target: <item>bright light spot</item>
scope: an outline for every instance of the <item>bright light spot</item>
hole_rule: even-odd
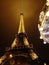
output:
[[[47,65],[45,62],[44,65]]]
[[[46,14],[46,16],[49,16],[49,10]]]
[[[44,43],[45,44],[46,44],[45,40]]]
[[[11,54],[8,56],[11,58],[14,56]]]
[[[44,29],[42,27],[38,29],[41,31]]]
[[[49,3],[49,0],[47,0],[48,1]]]
[[[41,35],[40,38],[41,39],[43,39]]]

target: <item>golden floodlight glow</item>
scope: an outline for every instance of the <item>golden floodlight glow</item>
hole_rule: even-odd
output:
[[[49,3],[49,0],[47,0],[48,1]]]
[[[11,54],[8,56],[11,58],[14,56]]]
[[[21,13],[20,16],[20,23],[18,31],[18,35],[20,33],[25,33],[24,22],[23,17],[23,13]],[[17,42],[16,44],[17,39],[15,39],[12,44],[11,48],[15,48],[13,47],[17,46]]]
[[[24,22],[23,18],[23,14],[20,14],[20,23],[18,31],[18,34],[22,32],[25,33]]]
[[[32,49],[30,55],[33,60],[37,59],[38,58],[37,54],[34,53]]]
[[[29,44],[28,40],[25,38],[24,39],[24,45],[30,47]]]
[[[13,42],[11,47],[13,48],[17,45],[16,40],[16,38]]]
[[[30,54],[32,59],[34,60],[38,58],[38,56],[33,52]]]
[[[5,55],[1,57],[0,60],[0,65],[2,62],[6,57],[6,55]]]
[[[47,65],[45,62],[44,65]]]
[[[0,57],[0,65],[2,63],[2,59]]]

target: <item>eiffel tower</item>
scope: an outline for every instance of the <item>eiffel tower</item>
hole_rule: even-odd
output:
[[[33,59],[33,61],[37,59],[38,59],[38,58],[37,54],[33,51],[33,46],[32,48],[28,41],[27,36],[25,32],[24,21],[23,17],[23,13],[20,13],[20,23],[18,31],[18,33],[15,38],[13,42],[10,47],[10,48],[7,49],[9,50],[6,50],[4,55],[0,58],[0,64],[3,65],[29,65],[24,63],[26,62],[27,63],[28,63],[32,61]],[[23,64],[20,63],[24,62],[23,63]],[[8,60],[9,60],[9,61],[8,62]],[[16,61],[15,62],[15,60],[16,60]]]

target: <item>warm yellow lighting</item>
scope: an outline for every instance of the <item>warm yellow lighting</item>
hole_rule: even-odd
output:
[[[30,54],[32,59],[34,60],[38,58],[38,56],[33,52]]]
[[[11,58],[14,56],[11,54],[8,56]]]
[[[2,63],[2,59],[0,59],[0,65]]]
[[[16,46],[17,46],[16,40],[17,42],[16,38],[13,42],[11,47],[14,48]]]
[[[49,0],[47,0],[48,1],[49,3]]]
[[[30,55],[33,61],[34,60],[38,58],[38,56],[32,51],[34,50],[31,50]]]
[[[45,62],[44,65],[47,65]]]
[[[0,58],[3,60],[6,58],[6,55],[5,55]]]
[[[6,55],[5,55],[1,57],[0,60],[0,65],[2,62],[6,57]]]
[[[27,39],[28,38],[24,38],[24,45],[30,47],[29,43]]]
[[[18,33],[22,33],[21,32],[25,33],[24,22],[23,18],[23,14],[21,14],[20,17],[20,23]]]

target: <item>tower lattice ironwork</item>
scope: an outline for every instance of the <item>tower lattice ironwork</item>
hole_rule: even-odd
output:
[[[18,34],[16,36],[12,44],[11,45],[9,49],[5,51],[5,54],[0,58],[0,63],[1,65],[8,65],[9,64],[9,65],[16,65],[17,64],[17,65],[20,65],[20,63],[22,63],[22,61],[25,62],[29,63],[30,62],[33,60],[33,61],[39,58],[38,57],[37,54],[33,51],[33,47],[31,47],[31,45],[29,43],[27,38],[27,36],[25,32],[25,27],[24,27],[23,13],[20,14],[20,25],[19,25]],[[22,60],[22,59],[24,59]],[[17,60],[15,61],[15,60]],[[8,64],[7,63],[8,62]],[[23,64],[23,65],[25,65]],[[9,61],[8,61],[9,60]],[[22,65],[22,64],[21,64]]]

